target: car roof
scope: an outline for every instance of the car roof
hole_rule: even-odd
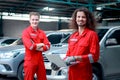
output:
[[[97,29],[109,29],[116,28],[120,28],[120,26],[98,26]]]
[[[12,39],[17,40],[19,38],[11,37],[0,37],[0,43],[6,40]]]

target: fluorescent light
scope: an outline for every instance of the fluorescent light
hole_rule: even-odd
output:
[[[9,16],[7,12],[3,12],[2,16],[3,14],[2,18],[4,19],[15,20],[19,20],[28,21],[29,19],[29,14],[17,14],[11,13],[11,16]],[[57,21],[58,23],[59,19],[60,19],[65,22],[68,22],[70,18],[65,17],[51,16],[40,15],[40,22],[48,22]]]
[[[96,7],[96,10],[100,10],[104,9],[100,6]]]
[[[44,6],[43,11],[52,11],[56,8],[45,7]]]

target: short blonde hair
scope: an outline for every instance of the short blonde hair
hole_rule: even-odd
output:
[[[40,19],[40,13],[38,12],[30,12],[29,15],[30,18],[32,15],[35,15],[39,17]]]

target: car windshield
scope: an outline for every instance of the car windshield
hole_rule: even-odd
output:
[[[0,37],[0,39],[3,39],[3,37]]]
[[[101,40],[105,34],[108,30],[109,29],[96,29],[97,34],[98,32],[99,41],[101,41]]]
[[[50,44],[58,44],[63,43],[67,43],[68,39],[70,35],[70,33],[60,33],[62,34],[58,33],[60,34],[53,34],[48,36],[48,40],[52,43]]]
[[[66,34],[66,36],[65,34],[63,38],[62,38],[60,43],[68,43],[68,40],[70,36],[70,34]]]

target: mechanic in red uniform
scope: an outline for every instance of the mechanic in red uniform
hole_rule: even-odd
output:
[[[25,73],[24,80],[34,80],[34,76],[36,73],[37,77],[37,80],[47,80],[46,76],[46,72],[43,59],[42,52],[48,50],[49,50],[50,46],[50,43],[47,38],[45,32],[38,28],[38,27],[40,15],[38,12],[30,12],[30,25],[24,30],[22,34],[22,38],[25,48],[25,52],[24,65],[24,69]]]
[[[64,58],[65,62],[69,65],[68,77],[68,80],[92,80],[92,67],[91,63],[93,63],[97,61],[98,61],[99,57],[99,42],[97,33],[94,31],[96,26],[96,22],[94,16],[92,14],[87,8],[82,7],[80,8],[75,10],[72,16],[72,19],[70,23],[70,28],[76,29],[75,30],[75,31],[70,37],[68,43],[69,43],[68,47],[68,51],[67,51],[65,59]]]

